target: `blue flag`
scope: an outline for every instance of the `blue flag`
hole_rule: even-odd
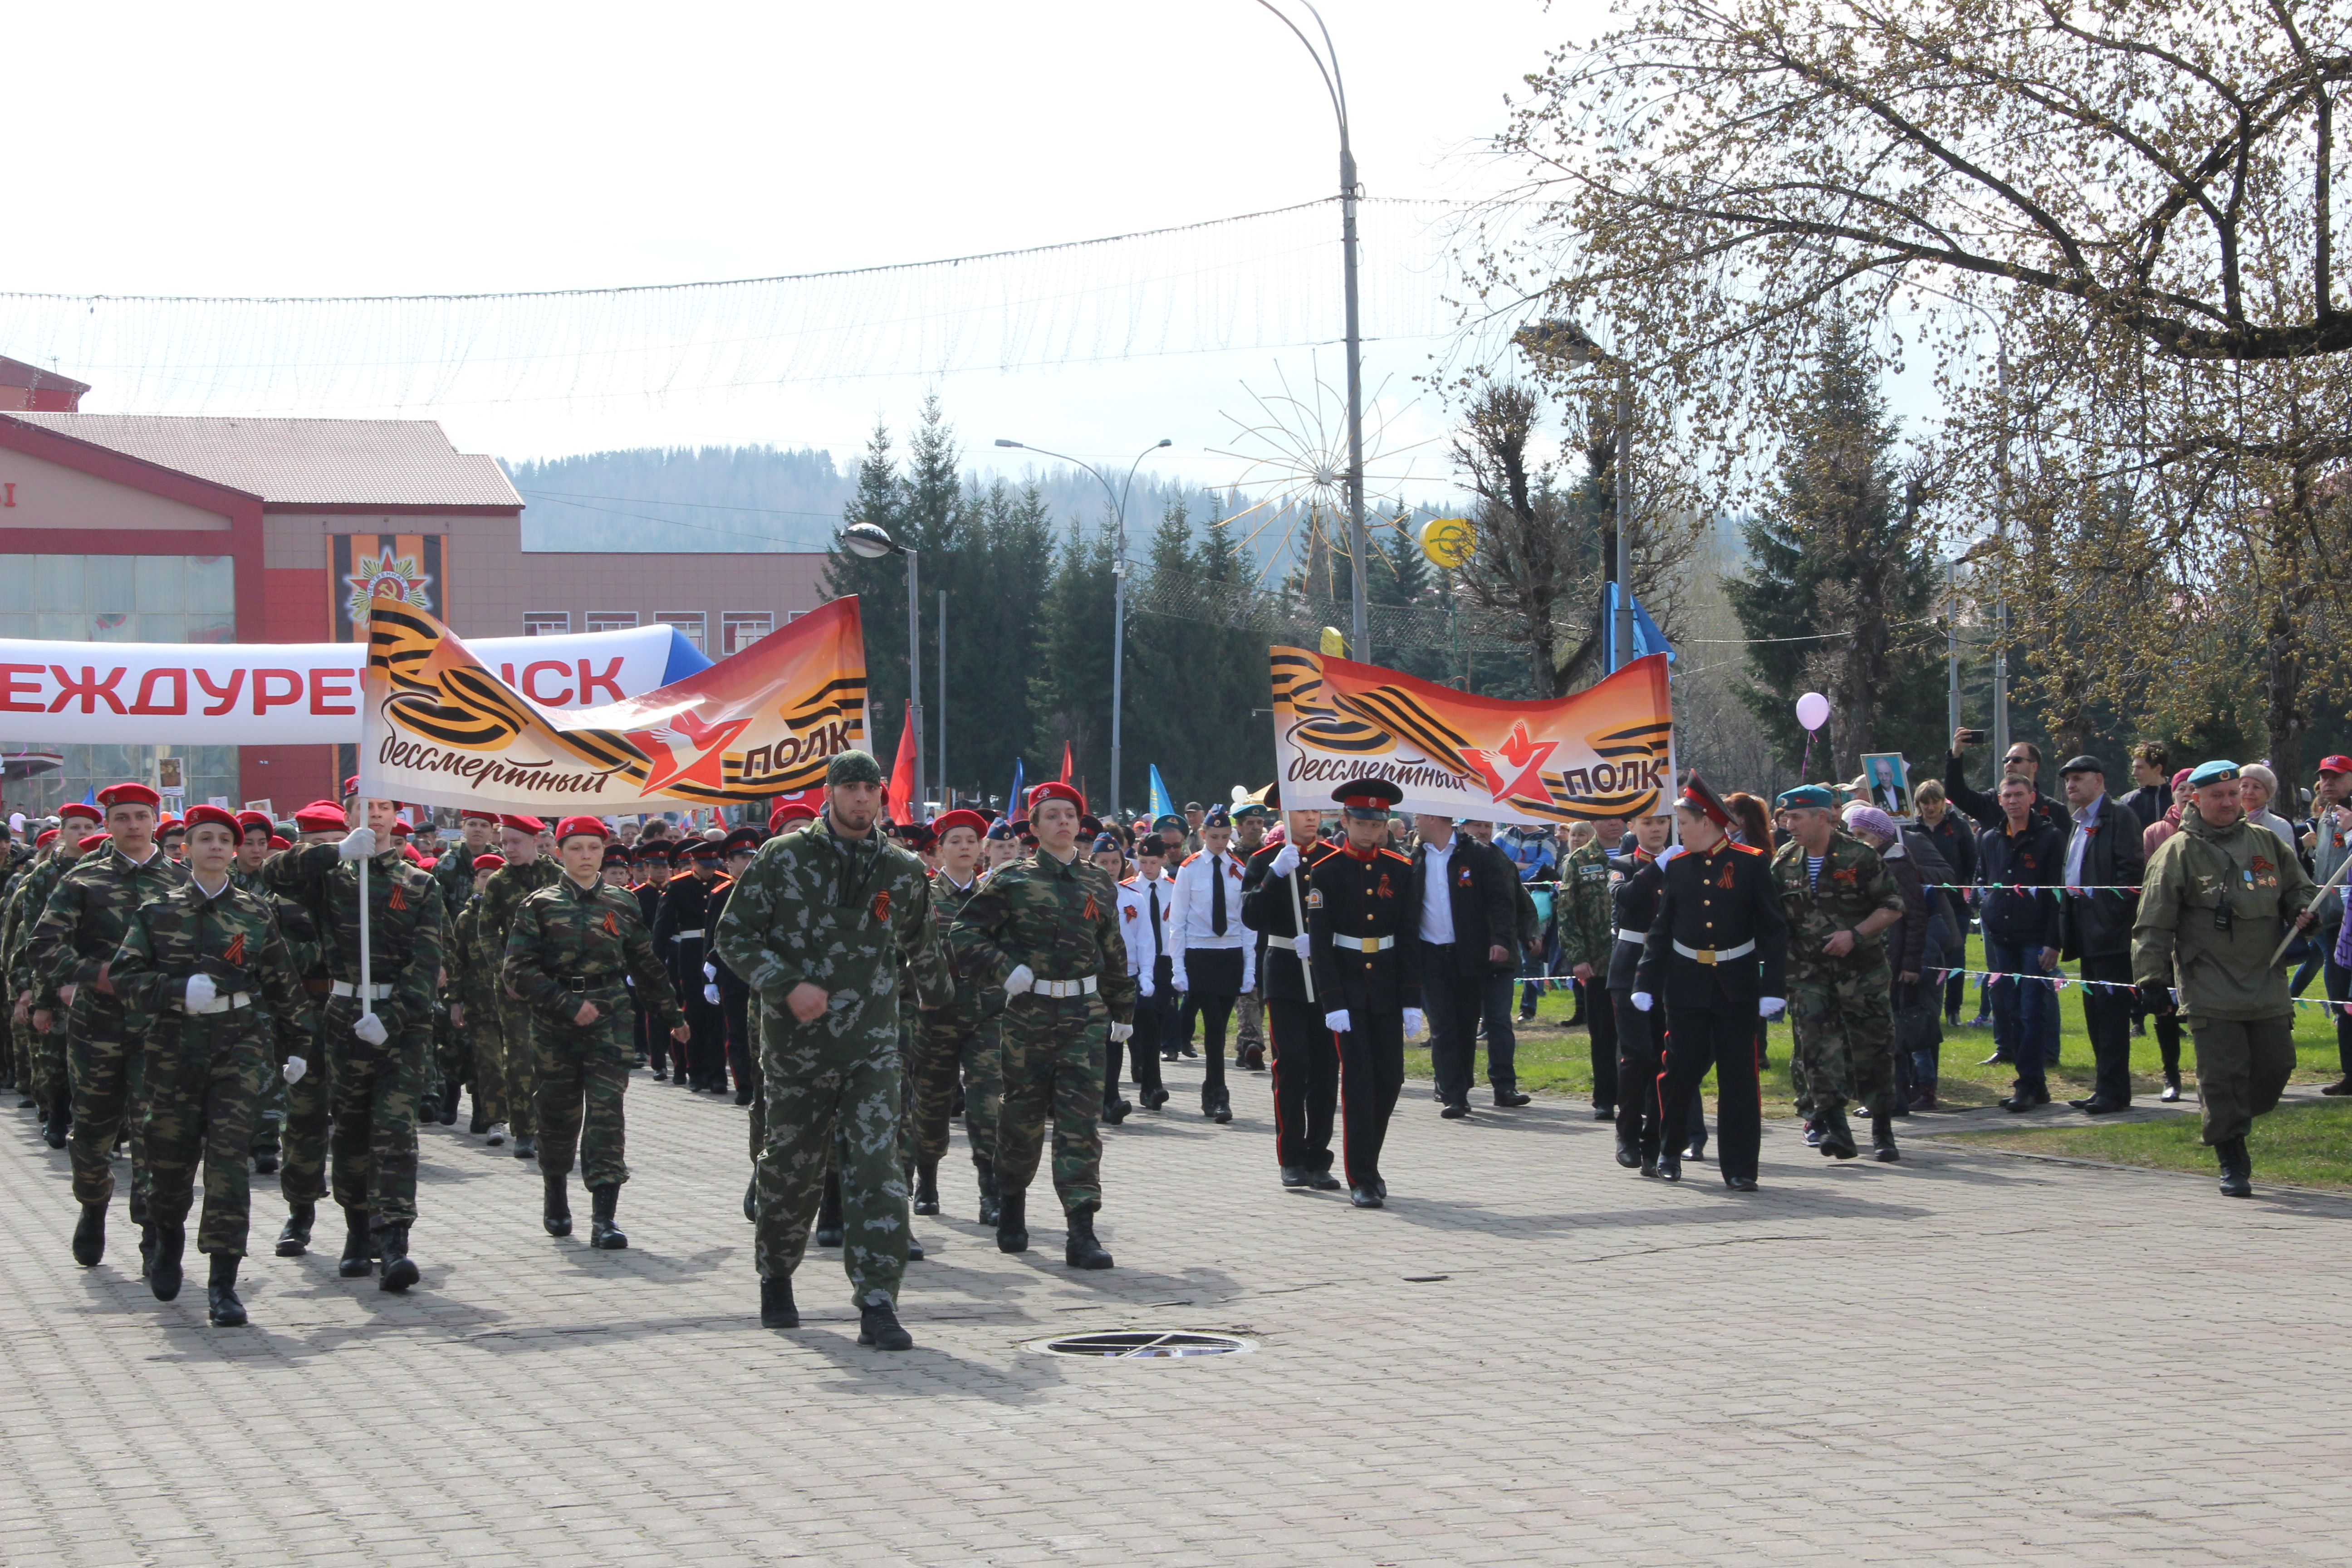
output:
[[[1005,814],[1008,817],[1022,816],[1024,785],[1024,772],[1023,760],[1016,755],[1015,768]]]
[[[1154,818],[1176,814],[1176,808],[1155,764],[1149,768],[1150,791],[1150,811]]]
[[[1621,659],[1615,648],[1619,585],[1613,582],[1607,584],[1605,599],[1607,610],[1604,627],[1604,666],[1612,671],[1632,659],[1663,652],[1670,664],[1675,660],[1676,653],[1657,625],[1636,597],[1633,597],[1633,649]]]

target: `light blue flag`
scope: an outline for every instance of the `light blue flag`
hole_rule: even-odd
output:
[[[1005,814],[1009,817],[1024,816],[1023,805],[1024,795],[1024,771],[1023,759],[1016,755],[1015,769]]]
[[[1160,776],[1155,763],[1149,768],[1150,791],[1150,810],[1154,818],[1177,814],[1171,796]]]
[[[1663,652],[1670,664],[1675,661],[1677,652],[1664,636],[1663,632],[1636,597],[1632,598],[1633,627],[1633,649],[1622,661],[1615,656],[1616,616],[1620,585],[1612,582],[1606,588],[1607,613],[1604,630],[1604,664],[1612,670],[1632,659]]]

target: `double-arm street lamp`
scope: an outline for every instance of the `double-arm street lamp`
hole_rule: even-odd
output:
[[[861,559],[877,560],[896,553],[906,558],[908,636],[908,689],[911,719],[900,745],[914,745],[915,794],[921,795],[923,776],[921,742],[922,724],[919,597],[919,551],[898,544],[887,531],[871,521],[859,521],[845,527],[841,540],[845,548]],[[906,814],[898,820],[911,822],[921,820],[921,800],[892,803],[896,811]]]
[[[1139,453],[1129,469],[1123,485],[1115,489],[1100,470],[1072,457],[1007,438],[996,438],[996,447],[1029,450],[1086,470],[1102,484],[1113,505],[1116,538],[1114,566],[1115,608],[1110,735],[1110,777],[1109,798],[1113,817],[1118,815],[1120,804],[1124,595],[1127,574],[1125,512],[1128,495],[1139,463],[1153,451],[1172,446],[1171,439],[1162,438]]]

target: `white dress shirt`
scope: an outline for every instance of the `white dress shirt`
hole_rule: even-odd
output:
[[[1168,921],[1172,903],[1172,885],[1163,877],[1149,883],[1139,875],[1123,880],[1118,887],[1119,929],[1127,952],[1127,972],[1131,975],[1152,973],[1158,956],[1166,951]],[[1156,902],[1157,921],[1152,918]]]
[[[2069,889],[2079,889],[2082,884],[2082,868],[2089,840],[2089,829],[2095,827],[2106,801],[2103,795],[2072,813],[2074,826],[2069,839],[2064,860],[2064,882]]]
[[[1449,882],[1451,856],[1458,846],[1458,837],[1450,838],[1443,847],[1424,843],[1422,847],[1424,858],[1420,936],[1424,944],[1451,945],[1455,942]]]
[[[1181,966],[1187,951],[1239,949],[1244,953],[1244,991],[1251,990],[1255,975],[1255,934],[1244,924],[1241,916],[1243,863],[1229,851],[1220,857],[1204,850],[1186,860],[1175,876],[1173,901],[1168,920],[1169,951],[1177,965]],[[1213,901],[1211,877],[1220,875],[1225,879],[1226,931],[1222,936],[1212,931]]]

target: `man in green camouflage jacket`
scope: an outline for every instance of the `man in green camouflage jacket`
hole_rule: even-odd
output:
[[[536,1054],[538,1162],[545,1187],[543,1224],[550,1236],[569,1236],[572,1227],[566,1186],[577,1145],[592,1200],[592,1247],[620,1250],[627,1243],[615,1220],[619,1187],[627,1181],[623,1101],[635,1053],[633,994],[654,1026],[682,1040],[688,1033],[666,970],[658,962],[635,896],[602,882],[602,860],[609,832],[595,816],[563,818],[555,831],[562,879],[525,898],[509,929],[501,982],[533,1015]]]
[[[481,1021],[495,1011],[500,982],[498,973],[482,968],[478,937],[480,894],[491,876],[504,865],[503,857],[490,850],[473,858],[470,877],[455,905],[445,904],[450,933],[445,943],[445,999],[451,1022],[457,1057],[450,1068],[473,1086],[468,1131],[477,1136],[488,1134],[492,1147],[504,1143],[505,1132],[495,1131],[498,1120],[488,1077],[499,1069],[482,1041]]]
[[[506,941],[522,900],[562,879],[562,872],[554,858],[541,854],[538,841],[545,827],[538,817],[507,816],[500,819],[505,866],[494,873],[482,892],[476,916],[475,959],[484,975],[499,976],[505,961]],[[478,1075],[487,1041],[482,1026],[492,1024],[499,1065],[495,1115],[512,1131],[512,1156],[523,1160],[536,1159],[535,1061],[531,1011],[500,984],[492,984],[492,1013],[473,1016]]]
[[[980,1223],[995,1224],[999,1201],[994,1165],[1003,1084],[1002,1056],[997,1020],[1005,1002],[1001,986],[986,986],[963,972],[950,945],[947,952],[955,973],[955,999],[946,1006],[920,1010],[919,1063],[914,1090],[915,1213],[938,1214],[937,1170],[949,1146],[950,1111],[960,1080],[965,1090],[965,1124],[980,1189]],[[955,919],[982,886],[977,868],[987,822],[977,811],[959,808],[933,822],[940,868],[931,884],[934,917],[944,944]]]
[[[110,971],[119,995],[156,1020],[148,1036],[146,1137],[151,1181],[149,1213],[158,1237],[148,1279],[157,1300],[170,1301],[178,1294],[195,1163],[205,1163],[205,1197],[196,1246],[210,1258],[208,1317],[217,1326],[241,1326],[247,1316],[234,1289],[249,1227],[250,1144],[265,1081],[299,1052],[309,1001],[268,899],[236,887],[229,873],[238,834],[237,820],[223,808],[199,805],[187,812],[187,879],[134,912]]]
[[[1615,1095],[1619,1039],[1606,974],[1616,940],[1612,920],[1612,871],[1610,855],[1623,840],[1626,826],[1624,817],[1596,819],[1594,839],[1567,855],[1560,862],[1553,912],[1562,966],[1580,985],[1593,1076],[1594,1120],[1612,1120],[1616,1116]]]
[[[941,1005],[953,998],[953,981],[931,917],[929,882],[921,861],[877,832],[883,775],[870,753],[849,750],[829,759],[826,813],[805,827],[768,839],[728,900],[715,939],[719,955],[756,994],[767,1139],[759,1162],[757,1244],[763,1327],[798,1326],[790,1278],[804,1252],[830,1151],[838,1158],[845,1215],[844,1262],[861,1316],[860,1342],[884,1349],[908,1349],[912,1342],[894,1313],[910,1234],[906,1186],[897,1151],[903,1089],[898,1044],[901,961],[908,963],[919,1000]]]
[[[1046,1127],[1053,1129],[1052,1181],[1066,1218],[1066,1263],[1076,1268],[1108,1268],[1113,1261],[1095,1235],[1093,1217],[1101,1206],[1099,1126],[1108,1041],[1130,1037],[1138,983],[1128,972],[1116,881],[1082,855],[1076,839],[1084,799],[1069,785],[1050,782],[1029,792],[1029,820],[1039,844],[1035,855],[998,868],[963,906],[949,932],[961,971],[984,984],[1003,987],[1009,999],[1001,1025],[1004,1085],[995,1160],[1000,1195],[997,1243],[1007,1253],[1026,1250],[1025,1194],[1041,1159]]]
[[[0,937],[0,964],[12,1000],[11,1021],[23,1056],[31,1065],[29,1089],[42,1120],[44,1139],[53,1150],[65,1148],[71,1122],[71,1100],[64,1016],[53,1009],[47,1028],[36,1028],[31,1012],[43,983],[30,963],[30,939],[53,889],[81,857],[80,839],[99,826],[97,808],[72,802],[60,811],[60,825],[41,858],[20,874],[8,893],[5,937]]]
[[[1791,1069],[1801,1111],[1806,1112],[1824,1156],[1853,1158],[1859,1151],[1843,1112],[1848,1104],[1861,1105],[1873,1118],[1874,1158],[1886,1163],[1899,1159],[1892,1129],[1894,1089],[1892,976],[1881,935],[1903,918],[1904,905],[1898,884],[1875,851],[1838,826],[1834,795],[1820,785],[1803,785],[1783,793],[1775,803],[1792,837],[1773,858],[1771,872],[1789,929],[1788,1007],[1794,1039]]]

